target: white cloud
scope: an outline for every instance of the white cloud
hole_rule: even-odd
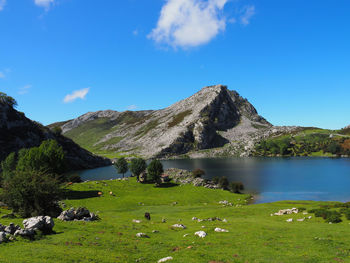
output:
[[[207,43],[215,37],[220,32],[225,30],[226,26],[226,20],[222,13],[224,7],[228,0],[167,0],[167,1],[162,8],[157,25],[148,36],[149,38],[153,39],[156,43],[169,45],[173,47],[180,47],[184,48],[195,47]]]
[[[0,79],[3,78],[5,78],[5,74],[2,72],[0,72]]]
[[[6,5],[6,0],[0,0],[0,11],[2,11],[3,10],[5,5]]]
[[[25,86],[19,89],[18,94],[23,95],[28,93],[32,86],[33,85],[25,85]]]
[[[129,105],[127,108],[127,110],[134,110],[138,108],[136,105]]]
[[[66,95],[63,101],[65,102],[63,103],[69,103],[74,101],[79,98],[80,99],[85,99],[85,98],[88,93],[90,89],[91,88],[86,88],[79,90],[75,91],[71,94]]]
[[[49,9],[52,3],[53,5],[55,0],[34,0],[34,2],[37,6],[44,7],[46,11],[49,10]]]
[[[140,32],[136,29],[132,32],[134,36],[137,36],[139,33]]]
[[[243,14],[240,18],[240,22],[244,25],[248,25],[250,23],[250,19],[256,14],[255,10],[255,6],[248,6],[243,10]]]

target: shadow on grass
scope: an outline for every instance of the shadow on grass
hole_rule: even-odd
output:
[[[69,199],[73,200],[82,199],[90,198],[99,197],[99,191],[79,191],[69,190],[65,190],[63,194],[64,199]]]
[[[158,188],[167,188],[179,186],[179,184],[173,183],[171,182],[167,182],[169,183],[163,183],[158,186]]]

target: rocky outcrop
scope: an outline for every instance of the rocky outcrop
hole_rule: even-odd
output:
[[[88,128],[95,128],[99,131],[94,134],[98,139],[88,146],[92,148],[107,151],[118,152],[124,154],[134,154],[148,158],[155,157],[159,158],[177,156],[184,154],[200,153],[204,154],[213,149],[222,148],[229,151],[229,155],[238,155],[243,148],[247,153],[254,143],[252,138],[256,132],[260,134],[271,129],[272,125],[259,115],[253,105],[243,98],[235,91],[230,91],[225,85],[216,85],[204,88],[189,98],[180,101],[164,109],[152,111],[118,112],[109,110],[88,113],[77,118],[60,125],[65,135],[77,141],[83,142],[89,141],[85,132]]]
[[[83,207],[80,207],[76,209],[75,208],[71,208],[62,212],[57,218],[63,221],[93,221],[98,220],[98,216],[91,212],[87,209]]]
[[[62,146],[65,153],[66,162],[69,170],[75,170],[93,168],[111,164],[110,160],[95,155],[82,148],[71,140],[57,133],[52,132],[49,128],[45,127],[39,123],[28,119],[23,113],[16,110],[9,106],[0,103],[0,161],[6,158],[11,152],[15,152],[23,148],[29,148],[39,146],[43,140],[54,139]]]

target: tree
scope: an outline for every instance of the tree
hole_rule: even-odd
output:
[[[139,181],[139,177],[142,172],[146,170],[147,166],[146,161],[144,159],[140,158],[134,158],[136,159],[132,159],[130,164],[129,167],[130,170],[133,175],[136,176],[138,183]]]
[[[193,169],[192,174],[194,178],[199,178],[204,175],[205,175],[205,171],[201,169],[200,170],[199,168],[194,170]]]
[[[163,172],[163,167],[162,163],[158,160],[152,160],[149,165],[148,164],[147,171],[148,179],[153,182],[157,183],[160,181],[160,177]]]
[[[124,174],[128,171],[128,166],[127,162],[124,157],[120,158],[119,158],[114,165],[116,167],[117,171],[119,174],[123,174],[123,178],[124,178]]]
[[[57,203],[60,200],[62,192],[59,182],[55,179],[55,175],[42,174],[42,172],[34,171],[15,171],[13,176],[10,177],[5,180],[3,186],[3,191],[2,200],[17,213],[24,217],[43,215],[58,216],[61,211]]]
[[[244,190],[244,186],[243,183],[239,182],[231,182],[229,186],[230,191],[234,193],[241,193],[242,190]]]
[[[12,108],[17,106],[17,104],[16,100],[12,97],[7,95],[6,93],[0,92],[0,104],[5,105],[12,107]]]
[[[0,185],[3,179],[4,180],[12,175],[13,172],[16,168],[17,161],[15,152],[14,152],[10,154],[9,154],[7,158],[2,162],[1,163],[1,167],[2,173],[0,176]]]
[[[223,176],[221,178],[220,176],[219,183],[220,188],[225,189],[223,190],[227,190],[229,185],[229,182],[227,178]]]

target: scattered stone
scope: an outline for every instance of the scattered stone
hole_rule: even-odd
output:
[[[23,223],[24,229],[31,230],[39,230],[45,232],[51,232],[54,226],[54,222],[52,218],[48,216],[36,216],[38,217],[34,217],[23,220]]]
[[[166,223],[166,219],[164,218],[162,218],[162,223]]]
[[[190,234],[184,234],[183,237],[186,237]]]
[[[6,233],[4,232],[0,232],[0,244],[7,241]]]
[[[222,200],[224,201],[219,201],[219,204],[221,204],[225,206],[232,206],[234,205],[226,200]]]
[[[289,219],[287,219],[286,222],[292,222],[294,220],[291,218]]]
[[[186,229],[186,226],[182,224],[176,224],[172,225],[173,228],[177,228]]]
[[[14,234],[14,236],[19,236],[33,238],[35,234],[35,230],[31,229],[19,229],[21,230],[17,230]]]
[[[200,226],[203,228],[205,228],[205,226]]]
[[[303,212],[303,215],[307,215],[309,213],[307,212]]]
[[[170,257],[161,258],[163,259],[158,260],[158,263],[167,262],[165,261],[173,260],[173,257],[169,256]]]
[[[132,222],[135,223],[141,223],[141,220],[139,220],[133,219]]]
[[[9,226],[8,226],[4,228],[4,232],[9,233],[7,234],[13,235],[16,231],[20,229],[20,226],[16,225],[15,227],[14,223],[10,223]]]
[[[149,236],[147,234],[143,233],[138,233],[137,232],[136,237],[143,238],[149,238]]]
[[[311,219],[312,217],[313,216],[309,216],[308,218],[307,216],[307,219]]]
[[[296,220],[299,222],[303,222],[305,220],[305,216],[304,218],[298,219]]]
[[[159,233],[159,231],[157,230],[153,230],[152,233]]]
[[[196,217],[192,217],[193,222],[194,221],[197,221],[199,219]]]
[[[273,214],[279,216],[287,214],[291,214],[295,213],[296,214],[300,211],[296,208],[291,208],[293,209],[286,209],[280,210],[277,212]]]
[[[215,230],[213,231],[218,232],[230,232],[228,230],[220,228],[215,228]]]
[[[63,221],[93,221],[98,220],[98,216],[87,209],[83,207],[78,207],[77,209],[73,208],[71,208],[62,212],[57,218]]]
[[[227,219],[223,219],[223,222],[226,223],[228,222]]]
[[[196,231],[194,235],[198,236],[198,237],[202,238],[206,237],[207,233],[203,231],[197,231],[197,233]]]

